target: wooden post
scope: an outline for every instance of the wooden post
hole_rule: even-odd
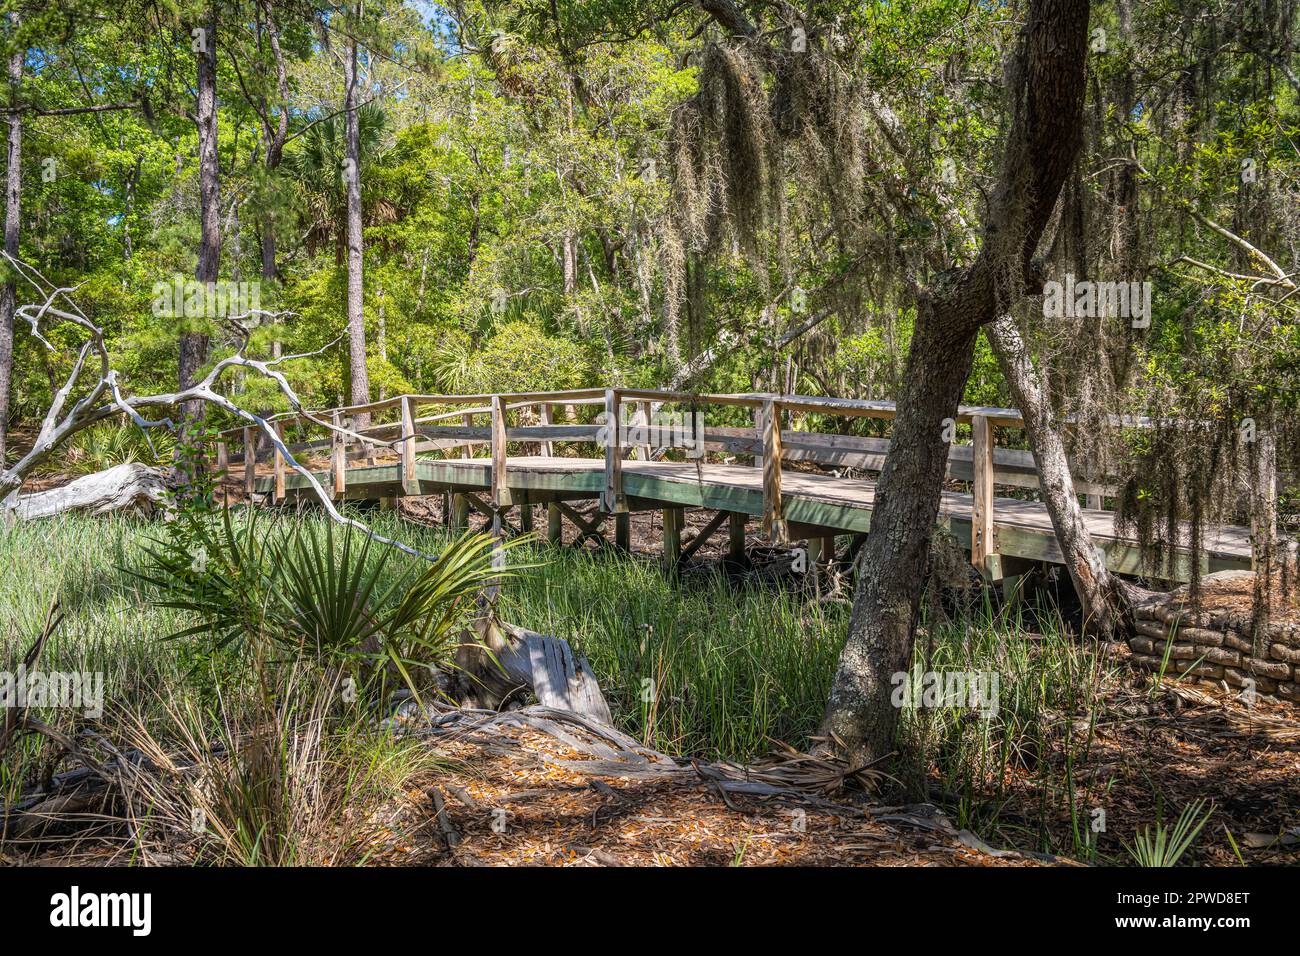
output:
[[[243,427],[244,466],[244,491],[247,500],[251,503],[255,488],[256,449],[256,442],[254,438],[254,430],[250,427]]]
[[[562,523],[562,515],[558,502],[549,502],[547,506],[547,538],[549,543],[557,546],[563,544]]]
[[[526,534],[531,533],[534,529],[534,522],[533,505],[528,503],[520,504],[520,528],[522,533]]]
[[[618,550],[631,551],[630,540],[631,535],[630,522],[630,512],[615,513],[615,546]]]
[[[492,397],[491,434],[491,474],[490,479],[491,499],[494,509],[506,508],[512,503],[507,477],[506,403],[503,395],[497,394]]]
[[[735,562],[743,562],[745,555],[745,528],[747,517],[744,513],[730,512],[729,517],[728,533],[729,537],[729,559]]]
[[[758,451],[753,457],[753,464],[756,469],[762,471],[764,467],[764,415],[765,405],[754,406],[754,433],[758,446]]]
[[[638,403],[633,421],[644,428],[643,434],[648,435],[652,419],[652,403],[648,401]],[[652,444],[647,440],[636,446],[637,459],[650,462],[653,452]]]
[[[402,434],[400,448],[402,472],[401,484],[404,495],[419,495],[419,483],[417,477],[416,448],[416,439],[414,417],[409,397],[404,395],[400,401],[401,423]]]
[[[805,571],[811,581],[814,590],[820,590],[820,576],[823,560],[822,550],[824,538],[815,536],[808,539],[806,553],[806,566]]]
[[[229,470],[229,456],[227,443],[223,440],[217,441],[216,460],[216,469],[218,473],[227,473]]]
[[[1258,432],[1256,439],[1258,445],[1257,460],[1252,485],[1250,506],[1251,528],[1251,568],[1260,571],[1271,555],[1272,561],[1278,561],[1282,556],[1275,553],[1277,541],[1277,458],[1276,439],[1273,433]]]
[[[682,507],[668,507],[663,509],[663,563],[665,571],[670,574],[675,573],[677,569],[681,550],[681,533],[684,522],[684,513]]]
[[[338,431],[332,431],[331,436],[331,465],[333,497],[337,500],[345,498],[346,484],[347,458],[346,453],[346,438]],[[332,425],[337,429],[342,428],[342,420],[339,411],[333,411],[332,416]]]
[[[620,414],[621,404],[617,389],[605,389],[605,475],[604,488],[601,500],[601,508],[607,513],[619,514],[628,510],[623,492],[622,473],[622,450],[620,446]]]
[[[473,457],[473,451],[470,443],[467,442],[461,445],[461,459],[469,459]],[[465,413],[463,416],[463,424],[467,427],[473,427],[473,413]]]
[[[832,534],[822,536],[820,551],[820,560],[823,565],[828,567],[834,564],[836,557],[836,536]]]
[[[972,455],[973,471],[971,537],[971,562],[981,573],[988,574],[986,558],[995,552],[993,537],[994,464],[993,459],[993,430],[989,419],[983,415],[974,415],[972,419]]]
[[[285,460],[278,446],[274,449],[274,500],[278,502],[285,498]],[[284,425],[282,421],[277,421],[274,426],[275,432],[282,444],[284,440]]]
[[[470,508],[468,499],[463,493],[452,493],[452,527],[456,530],[464,530],[468,525],[469,512]]]
[[[540,416],[541,424],[545,427],[553,424],[553,406],[549,403],[542,403],[540,406]],[[553,442],[549,439],[541,441],[539,450],[540,454],[545,457],[553,457],[554,453]]]
[[[763,404],[761,417],[764,514],[763,523],[763,532],[775,545],[784,545],[788,543],[786,524],[782,514],[781,487],[781,461],[782,453],[781,430],[781,405],[773,399],[766,399]]]

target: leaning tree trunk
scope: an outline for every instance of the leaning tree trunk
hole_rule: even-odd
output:
[[[216,96],[216,15],[213,7],[204,28],[197,61],[197,99],[196,120],[199,150],[199,178],[201,235],[196,280],[205,287],[219,279],[221,237],[219,199],[218,122]],[[208,336],[203,330],[186,327],[180,336],[179,386],[182,391],[190,388],[198,381],[200,369],[207,360]],[[183,409],[185,420],[194,422],[201,418],[204,408],[203,402],[191,401]]]
[[[943,307],[923,302],[917,319],[889,450],[876,490],[870,532],[859,559],[858,579],[848,633],[827,707],[822,731],[843,746],[850,760],[864,764],[885,756],[891,749],[899,715],[891,700],[893,675],[909,670],[926,559],[941,495],[949,449],[944,420],[954,418],[972,363],[977,330],[953,336],[951,329],[960,326],[960,305],[946,302]]]
[[[941,274],[934,290],[921,296],[890,448],[877,488],[870,534],[862,551],[848,637],[838,666],[822,729],[857,764],[881,759],[891,753],[900,713],[891,703],[892,678],[910,667],[926,554],[940,499],[948,452],[946,419],[954,419],[970,368],[978,330],[1007,308],[1023,290],[1030,261],[1081,143],[1089,0],[1031,0],[1007,84],[1012,104],[1012,118],[995,190],[990,200],[980,255],[968,268]]]
[[[8,149],[5,196],[4,250],[9,256],[17,258],[19,250],[21,200],[21,177],[22,115],[17,108],[26,50],[17,46],[9,58],[8,73],[11,112],[8,121]],[[14,319],[16,304],[16,285],[11,276],[0,288],[0,470],[5,462],[14,352]],[[21,24],[21,14],[16,10],[10,14],[11,28],[16,32]]]
[[[1053,412],[1046,390],[1010,315],[1003,315],[986,327],[986,333],[1024,421],[1024,425],[1039,476],[1041,494],[1050,516],[1055,534],[1076,591],[1084,607],[1086,631],[1108,636],[1127,626],[1129,619],[1129,604],[1123,582],[1108,571],[1103,555],[1093,542],[1078,501],[1062,436],[1053,422]]]
[[[369,403],[369,391],[363,306],[363,246],[359,159],[360,151],[356,85],[357,75],[357,49],[355,40],[349,38],[344,56],[346,128],[346,152],[345,173],[347,196],[347,308],[351,385],[350,401],[354,406]],[[354,417],[354,428],[363,428],[369,425],[370,415],[364,414]]]

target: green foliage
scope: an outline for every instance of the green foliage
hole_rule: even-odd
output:
[[[226,508],[217,518],[193,514],[179,520],[185,527],[153,542],[147,551],[149,561],[130,572],[157,590],[156,606],[183,612],[193,623],[167,636],[169,640],[198,637],[209,658],[229,649],[254,657],[305,660],[343,669],[363,666],[369,678],[381,678],[389,665],[413,690],[417,687],[409,668],[449,662],[460,630],[474,610],[470,598],[491,579],[508,577],[514,572],[492,567],[493,538],[472,532],[448,543],[428,566],[385,547],[373,549],[371,538],[349,526],[338,536],[333,524],[273,523],[269,528],[254,510],[236,514]]]
[[[80,475],[90,474],[123,464],[138,463],[159,467],[169,464],[174,457],[175,439],[163,429],[154,429],[147,433],[132,422],[109,420],[96,424],[77,433],[57,450],[57,454],[46,462],[42,470],[49,473]]]
[[[1206,800],[1197,800],[1183,808],[1171,828],[1158,819],[1153,824],[1143,828],[1135,835],[1133,843],[1123,842],[1124,847],[1140,867],[1174,867],[1183,857],[1213,813],[1213,807],[1205,810]]]

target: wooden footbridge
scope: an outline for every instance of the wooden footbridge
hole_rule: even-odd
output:
[[[274,416],[271,421],[286,449],[336,500],[389,502],[408,495],[446,495],[448,522],[463,527],[471,509],[486,515],[497,531],[533,530],[534,508],[545,506],[547,537],[560,543],[565,516],[579,531],[579,538],[600,537],[603,523],[613,523],[615,547],[629,547],[631,512],[662,512],[665,563],[671,567],[692,555],[726,523],[731,556],[741,558],[751,528],[776,545],[806,540],[810,559],[821,563],[855,553],[869,530],[878,474],[890,439],[808,430],[810,426],[861,418],[876,420],[868,430],[884,432],[897,411],[893,402],[769,394],[696,394],[628,389],[590,389],[539,393],[456,396],[405,395],[367,405]],[[998,431],[1024,428],[1016,409],[963,406],[951,426],[969,426],[970,441],[952,443],[948,463],[949,488],[943,495],[938,521],[970,552],[973,564],[993,581],[1062,559],[1045,506],[1030,497],[1039,484],[1030,452],[997,446]],[[248,498],[287,503],[316,497],[308,479],[291,468],[277,448],[258,451],[257,429],[242,427],[217,435],[218,466],[242,477]],[[1105,509],[1116,488],[1076,477],[1090,529],[1110,568],[1125,575],[1142,572],[1137,543],[1115,533],[1113,512]],[[1230,525],[1210,532],[1198,560],[1206,572],[1251,567],[1250,529]],[[716,512],[699,533],[683,543],[684,509]],[[1189,578],[1192,556],[1183,552],[1174,565],[1178,581]],[[583,500],[599,503],[590,517],[572,507]],[[998,488],[1020,496],[997,496]]]

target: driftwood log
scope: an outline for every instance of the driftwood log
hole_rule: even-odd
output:
[[[45,518],[68,512],[81,512],[98,515],[113,512],[122,512],[149,515],[162,506],[166,491],[162,470],[137,463],[126,463],[71,481],[65,485],[11,498],[6,508],[18,517],[26,519]]]
[[[476,621],[477,640],[464,641],[457,655],[456,664],[461,701],[467,706],[497,709],[512,702],[521,702],[526,693],[531,692],[543,706],[572,712],[608,724],[613,723],[610,709],[584,657],[574,654],[567,641],[497,620],[490,614],[485,614]]]

